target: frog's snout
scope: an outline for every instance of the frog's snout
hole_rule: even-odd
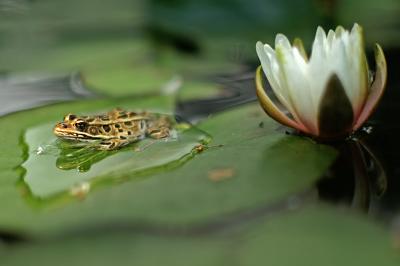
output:
[[[57,123],[54,128],[53,131],[56,135],[62,135],[68,128],[68,124],[63,122],[59,122],[61,123]]]
[[[59,124],[58,122],[54,128],[54,130],[67,129],[68,127],[67,123],[63,122],[60,122]]]
[[[59,128],[65,128],[63,129],[68,128],[68,125],[66,123],[62,122],[60,124],[59,122],[59,126],[58,124]]]

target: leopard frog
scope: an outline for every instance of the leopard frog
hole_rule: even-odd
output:
[[[57,123],[53,130],[54,134],[58,137],[64,139],[70,139],[78,141],[87,141],[96,143],[96,148],[103,150],[113,150],[144,138],[148,137],[156,139],[167,138],[170,134],[172,123],[169,117],[165,115],[143,112],[137,113],[119,109],[115,109],[105,114],[89,116],[80,116],[72,114],[67,114],[62,122]]]

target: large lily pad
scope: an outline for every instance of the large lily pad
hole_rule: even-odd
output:
[[[5,230],[41,236],[58,234],[86,226],[103,225],[116,222],[132,223],[141,222],[187,226],[221,218],[225,215],[277,201],[293,193],[305,190],[313,184],[332,162],[336,153],[329,147],[317,144],[304,138],[285,135],[276,123],[264,115],[256,103],[212,117],[197,126],[209,134],[213,139],[209,148],[182,166],[171,170],[153,174],[136,181],[105,187],[89,194],[84,201],[74,201],[60,206],[49,203],[49,208],[38,208],[26,201],[26,189],[15,186],[21,176],[13,168],[22,163],[22,151],[14,150],[24,129],[37,123],[41,123],[67,112],[92,108],[98,109],[115,106],[115,102],[97,101],[67,105],[63,104],[9,116],[1,120],[1,138],[7,136],[7,142],[10,146],[5,146],[4,151],[9,154],[0,158],[2,172],[0,178],[2,184],[1,189],[0,211],[5,215],[0,216],[0,227]],[[160,109],[160,105],[167,107],[162,98],[151,98],[147,100],[133,101],[125,101],[122,107],[146,107],[150,109]],[[20,121],[15,127],[14,121]],[[47,119],[49,113],[53,114]]]

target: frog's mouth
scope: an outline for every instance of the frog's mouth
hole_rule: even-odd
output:
[[[79,141],[82,142],[95,142],[100,140],[97,139],[93,139],[85,138],[70,136],[61,136],[59,137],[65,140]]]
[[[66,139],[78,140],[78,139],[83,141],[88,140],[93,140],[96,138],[86,136],[86,135],[80,133],[76,133],[68,131],[68,132],[57,129],[54,129],[54,134],[58,137],[60,137]]]

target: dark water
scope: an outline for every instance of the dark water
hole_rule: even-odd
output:
[[[400,73],[400,63],[398,59],[400,56],[400,50],[385,50],[388,67],[388,80],[385,94],[380,105],[375,113],[368,122],[372,129],[371,133],[364,136],[363,141],[369,148],[374,155],[380,162],[387,178],[387,188],[385,192],[379,199],[375,199],[371,204],[369,211],[375,216],[386,221],[390,221],[400,210],[400,141],[399,137],[400,127],[400,120],[398,116],[400,109],[400,76],[397,74]],[[372,183],[374,176],[372,175],[369,180]]]
[[[183,101],[180,100],[178,95],[176,103],[175,114],[187,121],[193,122],[205,118],[211,114],[223,111],[230,108],[250,102],[256,101],[257,99],[254,88],[254,71],[250,71],[246,73],[241,73],[235,76],[229,75],[223,76],[221,75],[208,78],[223,87],[220,93],[220,95],[208,98]]]

